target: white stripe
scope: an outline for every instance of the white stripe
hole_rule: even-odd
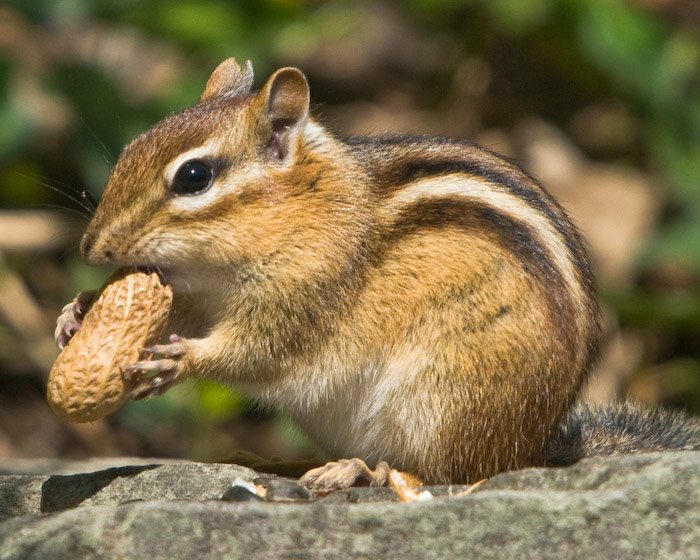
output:
[[[508,192],[502,191],[488,181],[465,177],[457,172],[437,178],[426,178],[408,184],[387,202],[394,217],[401,208],[425,199],[434,199],[451,196],[462,197],[488,205],[518,221],[527,225],[534,232],[556,266],[570,290],[575,295],[574,304],[584,301],[586,297],[578,280],[576,269],[569,256],[569,251],[565,242],[549,219],[520,198]],[[583,316],[578,320],[586,320]]]
[[[310,118],[308,118],[305,125],[304,130],[304,137],[310,141],[314,141],[325,140],[328,136],[325,130],[316,122]]]

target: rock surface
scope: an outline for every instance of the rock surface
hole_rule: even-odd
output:
[[[565,469],[528,469],[496,476],[466,495],[463,487],[433,487],[434,500],[398,504],[388,489],[355,489],[312,501],[291,493],[288,501],[267,502],[230,492],[233,481],[263,483],[272,488],[294,488],[293,481],[261,476],[242,466],[177,461],[116,459],[80,462],[32,461],[0,461],[0,560],[108,558],[130,559],[307,558],[470,558],[474,559],[529,558],[635,558],[700,558],[700,452],[679,452],[591,459]]]

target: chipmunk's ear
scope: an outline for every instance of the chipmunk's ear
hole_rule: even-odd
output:
[[[270,135],[266,149],[269,157],[278,160],[282,160],[287,156],[292,142],[300,128],[304,125],[309,111],[310,95],[308,83],[303,73],[295,68],[288,67],[276,71],[268,80],[260,94],[264,102],[265,111],[270,127]]]
[[[226,97],[234,97],[248,95],[251,91],[254,77],[252,63],[248,60],[242,68],[234,58],[228,58],[219,64],[214,71],[207,82],[205,89],[200,99],[203,100],[221,96]]]

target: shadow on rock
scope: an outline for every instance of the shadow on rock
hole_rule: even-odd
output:
[[[150,464],[111,468],[100,471],[70,475],[51,475],[41,486],[41,503],[40,508],[41,512],[55,512],[75,507],[109,485],[116,479],[122,477],[129,477],[137,475],[144,471],[154,469],[162,465]]]

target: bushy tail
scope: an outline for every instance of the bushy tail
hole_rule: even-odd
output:
[[[583,405],[577,406],[570,412],[549,443],[546,450],[546,465],[551,466],[567,466],[583,458],[596,456],[669,450],[700,450],[700,418],[693,417],[681,412],[661,409],[645,409],[632,403],[624,402],[595,408]]]

